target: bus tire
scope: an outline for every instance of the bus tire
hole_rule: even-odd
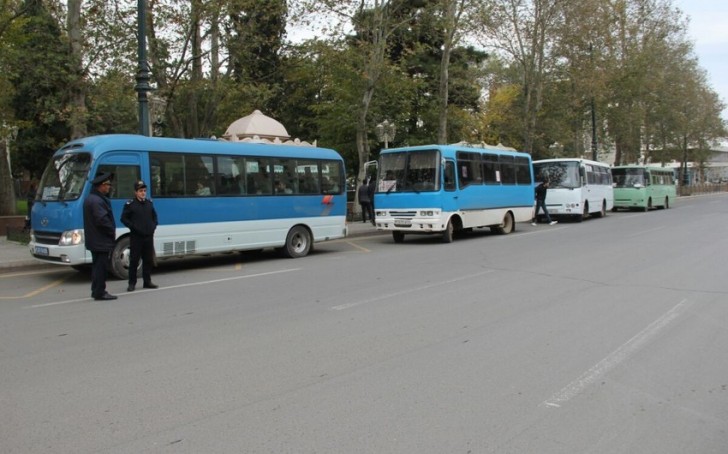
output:
[[[442,236],[442,241],[445,243],[451,243],[453,240],[454,231],[454,227],[451,219],[449,219],[447,225],[444,231],[443,229]]]
[[[589,206],[588,202],[584,202],[584,207],[582,215],[579,217],[578,221],[580,222],[587,219],[588,218],[590,213],[589,210]]]
[[[602,218],[606,216],[607,214],[606,205],[606,201],[603,201],[602,206],[600,211],[594,215],[595,217]]]
[[[666,196],[665,198],[664,209],[669,209],[669,197]]]
[[[403,232],[399,231],[394,231],[392,232],[393,240],[396,243],[403,243],[405,234]]]
[[[117,278],[123,280],[127,280],[129,276],[130,248],[130,240],[129,236],[125,236],[118,240],[114,249],[113,249],[110,261],[111,263],[111,274]],[[140,259],[139,267],[143,264]],[[140,274],[138,269],[136,274]]]
[[[649,211],[649,210],[652,206],[652,200],[653,199],[649,198],[646,204],[643,208],[644,213],[645,212]]]
[[[285,246],[280,250],[285,257],[292,258],[297,258],[306,256],[310,252],[312,244],[312,238],[310,232],[304,227],[299,225],[292,227],[287,236]]]
[[[492,228],[493,231],[498,234],[509,234],[515,230],[515,225],[512,213],[508,211],[504,216],[503,221],[500,225]]]

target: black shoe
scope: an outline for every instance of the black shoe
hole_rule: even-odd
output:
[[[146,282],[143,286],[143,288],[152,289],[157,289],[159,286],[151,282],[147,283]]]
[[[116,300],[118,297],[114,295],[112,295],[107,292],[107,293],[97,297],[94,297],[94,300]]]
[[[135,290],[135,284],[129,284],[126,291],[131,292]]]

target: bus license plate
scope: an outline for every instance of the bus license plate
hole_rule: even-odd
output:
[[[49,255],[49,249],[46,247],[35,246],[35,253],[36,255],[47,256]]]
[[[394,225],[397,226],[407,226],[407,227],[411,226],[411,222],[410,220],[400,219],[395,219],[394,221]]]

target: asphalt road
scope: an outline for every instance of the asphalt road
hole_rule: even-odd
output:
[[[514,234],[502,236],[479,230],[445,245],[433,237],[406,237],[404,244],[394,244],[389,234],[321,244],[307,259],[287,260],[268,254],[200,259],[162,267],[153,277],[162,288],[125,293],[125,282],[111,281],[108,288],[121,296],[116,302],[90,301],[88,276],[65,269],[0,275],[0,453],[631,453],[728,453],[728,281],[726,274],[728,195],[679,200],[672,209],[640,213],[611,213],[605,218],[552,226],[519,224]]]

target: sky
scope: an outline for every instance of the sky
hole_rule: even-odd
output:
[[[695,53],[698,57],[700,66],[707,72],[710,85],[717,92],[724,103],[728,105],[728,0],[674,0],[674,4],[684,12],[690,18],[689,35],[694,44]],[[723,112],[722,118],[728,121],[728,107]]]

